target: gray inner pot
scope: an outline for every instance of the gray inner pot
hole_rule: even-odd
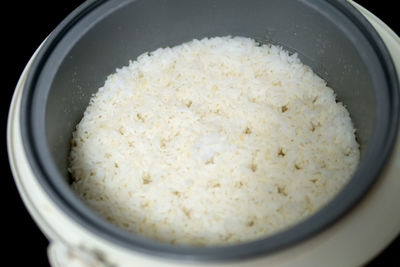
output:
[[[204,261],[241,259],[258,255],[263,255],[295,244],[325,228],[351,209],[366,192],[376,179],[390,153],[396,135],[398,116],[398,85],[394,67],[387,50],[375,31],[355,9],[345,1],[293,0],[246,1],[242,0],[167,0],[141,0],[135,1],[105,0],[99,1],[87,1],[73,12],[56,28],[45,42],[34,61],[24,88],[21,110],[21,132],[26,153],[31,166],[38,180],[54,202],[83,227],[109,241],[130,249],[157,256]],[[144,52],[167,46],[172,46],[197,38],[227,35],[251,37],[262,43],[278,44],[291,51],[299,53],[299,57],[334,88],[338,99],[347,106],[355,125],[362,153],[362,162],[349,183],[327,206],[306,220],[286,230],[259,240],[242,244],[209,248],[183,247],[160,243],[130,234],[110,224],[95,214],[79,200],[69,188],[67,165],[72,131],[81,118],[91,96],[104,82],[107,76]]]

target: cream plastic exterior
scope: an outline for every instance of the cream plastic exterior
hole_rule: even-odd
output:
[[[235,262],[219,263],[210,263],[209,266],[248,266],[252,267],[263,266],[357,266],[365,264],[384,249],[400,232],[400,213],[398,209],[400,186],[400,133],[393,153],[382,174],[372,189],[352,211],[329,228],[315,236],[290,248],[262,257]],[[20,131],[19,113],[22,89],[33,58],[35,53],[22,74],[15,90],[11,105],[8,121],[7,140],[11,167],[17,187],[24,202],[35,221],[49,240],[48,254],[51,265],[55,267],[75,267],[158,266],[162,267],[173,266],[204,266],[198,262],[176,261],[153,257],[120,247],[96,236],[81,227],[56,206],[41,187],[31,170],[23,149]],[[395,62],[400,78],[400,39],[381,21],[368,11],[350,0],[370,21],[384,40]]]

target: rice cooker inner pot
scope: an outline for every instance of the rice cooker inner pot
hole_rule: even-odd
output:
[[[388,156],[396,135],[398,115],[398,88],[395,70],[387,50],[375,31],[355,9],[345,1],[310,1],[278,0],[260,1],[220,0],[187,1],[171,0],[167,1],[147,0],[130,1],[116,0],[102,1],[86,1],[65,19],[52,33],[44,43],[33,63],[23,90],[21,110],[21,132],[25,151],[36,178],[55,204],[65,211],[68,216],[89,231],[111,242],[127,248],[156,256],[202,260],[222,260],[242,258],[269,253],[294,244],[325,228],[349,210],[363,195],[377,177]],[[286,230],[259,240],[242,244],[212,248],[180,247],[156,242],[142,237],[129,234],[107,222],[95,214],[76,197],[69,187],[70,178],[67,170],[71,133],[81,118],[91,96],[102,85],[108,75],[146,51],[152,51],[160,47],[172,46],[195,39],[225,35],[251,37],[261,43],[273,43],[295,53],[335,90],[338,100],[345,104],[350,113],[356,129],[362,155],[361,164],[349,183],[328,205],[306,220]]]

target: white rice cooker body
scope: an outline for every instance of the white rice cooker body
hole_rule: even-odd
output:
[[[358,266],[364,264],[384,249],[400,232],[400,214],[398,208],[400,185],[400,134],[391,156],[378,180],[367,194],[352,211],[325,230],[309,239],[286,249],[264,256],[233,262],[212,262],[213,266],[340,266]],[[57,267],[124,266],[201,266],[205,263],[176,260],[154,257],[118,246],[86,230],[65,214],[51,199],[34,176],[26,157],[22,143],[19,117],[22,89],[28,72],[35,53],[22,74],[14,92],[9,115],[7,138],[10,162],[16,184],[22,198],[30,213],[50,242],[48,249],[48,255],[51,265]],[[388,48],[396,65],[399,78],[400,76],[400,38],[376,17],[368,11],[354,2],[350,1],[371,23],[381,36]]]

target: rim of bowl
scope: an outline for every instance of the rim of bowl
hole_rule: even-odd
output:
[[[399,88],[396,70],[386,46],[378,34],[363,15],[345,0],[326,0],[330,5],[349,19],[368,40],[380,62],[388,93],[387,108],[377,104],[377,109],[380,115],[378,120],[375,112],[374,128],[371,140],[366,153],[357,170],[347,185],[324,207],[301,222],[289,228],[261,239],[234,245],[226,245],[214,247],[202,247],[178,246],[157,242],[137,235],[129,234],[124,230],[112,225],[101,218],[83,204],[74,193],[67,189],[67,185],[59,182],[63,179],[54,165],[43,157],[42,153],[46,146],[45,136],[39,136],[35,128],[32,100],[37,84],[38,78],[48,57],[69,30],[74,27],[85,17],[95,10],[104,12],[124,1],[96,0],[88,0],[78,7],[59,24],[43,44],[33,62],[28,74],[22,93],[20,118],[22,142],[29,163],[36,178],[50,198],[58,206],[75,222],[93,234],[98,236],[107,241],[131,250],[141,252],[149,255],[183,260],[208,261],[235,260],[264,255],[292,246],[318,233],[332,224],[354,207],[370,188],[379,175],[390,154],[397,135],[399,115]]]

